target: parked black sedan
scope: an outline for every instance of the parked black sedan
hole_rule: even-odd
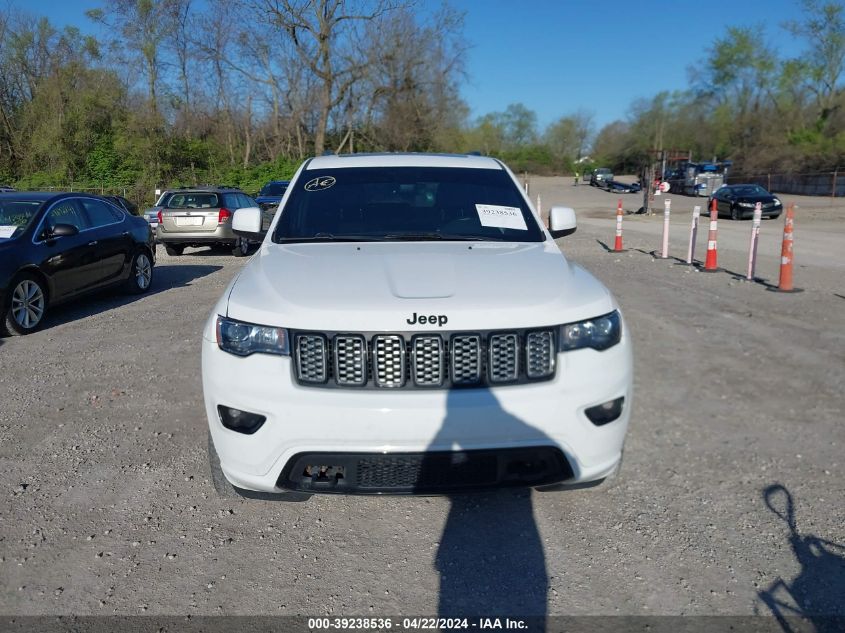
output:
[[[45,193],[18,192],[0,194],[0,333],[25,334],[35,331],[42,322],[47,308],[72,298],[111,286],[122,285],[131,293],[144,293],[150,288],[155,260],[155,248],[152,231],[144,218],[133,216],[98,197],[79,193]]]
[[[116,195],[104,195],[102,197],[132,215],[139,216],[139,211],[138,206],[124,197]]]
[[[753,217],[755,206],[757,202],[761,203],[763,217],[777,218],[781,215],[783,207],[781,201],[759,185],[753,184],[737,184],[723,186],[716,190],[708,201],[708,209],[710,209],[714,198],[717,202],[718,215],[727,215],[734,220],[739,220]]]

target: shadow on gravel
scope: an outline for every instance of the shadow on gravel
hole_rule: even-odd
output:
[[[450,508],[435,559],[435,566],[440,575],[440,585],[438,615],[442,617],[490,617],[521,616],[545,617],[549,582],[542,543],[534,518],[530,489],[516,488],[483,493],[450,495]],[[524,438],[528,433],[536,439],[536,445],[542,445],[545,436],[539,431],[503,411],[495,397],[486,389],[468,391],[451,391],[447,401],[447,415],[441,428],[428,449],[434,451],[459,446],[463,439],[477,434],[477,425],[486,425],[492,437]],[[422,465],[421,474],[443,472],[434,457],[426,457]],[[464,413],[468,406],[488,413],[475,417]],[[473,477],[474,470],[466,476]]]
[[[789,531],[788,542],[801,569],[798,575],[790,581],[779,578],[766,589],[758,592],[759,597],[777,620],[783,630],[788,633],[794,632],[790,618],[798,617],[811,621],[817,633],[839,633],[845,629],[845,545],[826,540],[814,535],[802,535],[798,532],[795,519],[793,498],[787,488],[780,484],[772,484],[763,491],[763,498],[768,508],[785,523]]]
[[[114,309],[137,301],[141,301],[155,294],[175,288],[189,286],[190,282],[213,273],[221,269],[221,265],[203,265],[187,264],[185,265],[155,265],[152,285],[149,291],[143,294],[127,294],[118,287],[91,294],[54,307],[49,308],[41,328],[43,330]]]

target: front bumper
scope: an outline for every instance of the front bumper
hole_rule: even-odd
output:
[[[305,465],[328,466],[347,465],[364,454],[402,456],[425,461],[434,453],[459,454],[472,451],[534,450],[546,446],[560,451],[568,466],[547,482],[519,481],[523,485],[542,485],[556,481],[582,483],[601,479],[613,472],[620,459],[631,410],[632,380],[632,355],[627,330],[619,344],[602,352],[586,349],[559,354],[557,373],[552,381],[479,389],[390,391],[386,390],[320,389],[299,386],[294,382],[290,358],[257,354],[242,359],[219,350],[207,327],[202,346],[202,376],[205,406],[212,438],[225,476],[235,486],[249,490],[277,492],[281,489],[305,490],[297,462],[303,455],[320,456],[335,455],[333,462],[306,461]],[[224,428],[217,413],[218,404],[266,416],[266,422],[251,436]],[[623,396],[626,400],[620,418],[603,426],[595,426],[584,413],[585,409]],[[352,487],[313,487],[312,492],[368,492]],[[407,490],[375,490],[371,492],[420,492],[420,485]],[[496,477],[490,485],[511,485]]]
[[[762,217],[776,217],[780,216],[783,210],[783,205],[762,209]],[[740,219],[753,218],[754,212],[754,207],[738,207]]]

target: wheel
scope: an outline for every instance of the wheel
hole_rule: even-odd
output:
[[[28,334],[36,330],[42,322],[47,303],[47,294],[43,281],[31,274],[25,273],[15,279],[10,286],[10,290],[6,299],[6,312],[2,320],[3,330],[12,335],[23,335]]]
[[[184,246],[175,244],[165,244],[165,250],[168,255],[173,256],[181,256],[184,251]]]
[[[140,250],[133,257],[130,269],[130,274],[126,284],[127,291],[134,294],[141,294],[149,290],[153,277],[153,265],[151,259],[146,251]]]
[[[294,492],[273,493],[245,490],[232,485],[226,478],[221,468],[218,454],[214,446],[210,430],[208,436],[208,457],[212,483],[218,495],[222,498],[230,499],[237,498],[248,498],[253,499],[292,502],[296,503],[306,501],[311,498],[310,494]]]
[[[232,254],[237,257],[243,257],[248,255],[250,246],[249,242],[246,238],[238,237],[234,247],[232,250]]]
[[[731,206],[730,216],[732,220],[741,220],[741,215],[737,207],[735,206]]]

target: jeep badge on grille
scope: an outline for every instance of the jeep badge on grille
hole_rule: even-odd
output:
[[[436,323],[439,327],[443,327],[448,321],[448,317],[445,315],[418,315],[415,311],[411,318],[405,320],[410,326],[418,323],[422,325],[427,324],[435,325]]]

